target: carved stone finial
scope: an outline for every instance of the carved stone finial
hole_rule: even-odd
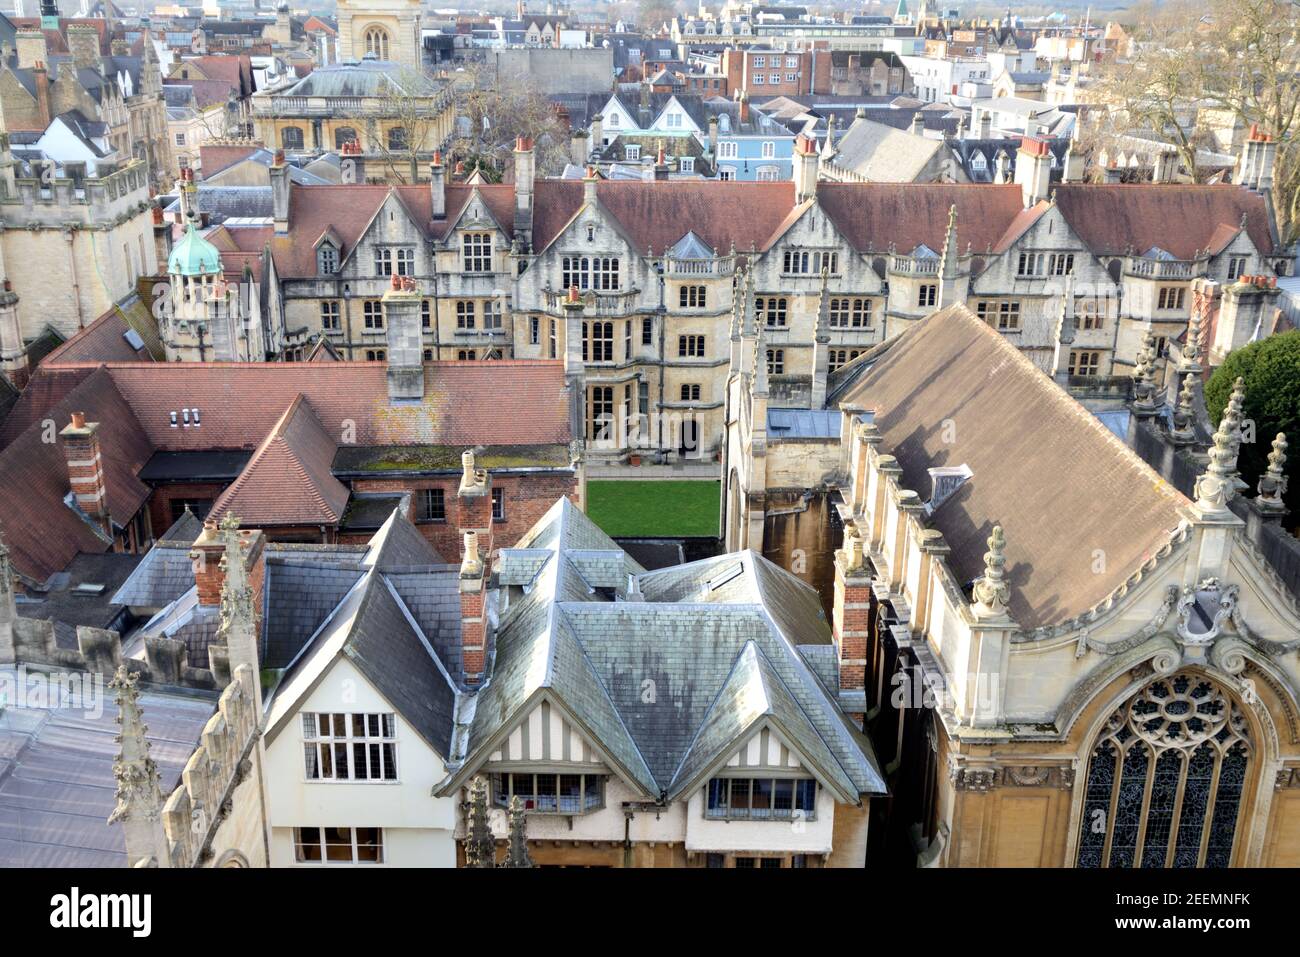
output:
[[[1179,444],[1187,444],[1194,441],[1195,433],[1193,428],[1195,419],[1194,406],[1194,396],[1195,374],[1189,373],[1184,376],[1180,389],[1177,406],[1173,414],[1174,427],[1171,432],[1171,437]]]
[[[117,737],[119,752],[112,768],[116,783],[116,805],[107,820],[107,824],[122,823],[129,865],[133,866],[142,861],[169,864],[168,844],[161,823],[162,796],[157,765],[150,755],[150,747],[140,705],[137,675],[122,664],[108,686],[114,691],[118,710],[116,720],[120,727]]]
[[[1234,385],[1233,394],[1215,431],[1206,471],[1198,478],[1195,489],[1196,495],[1196,505],[1202,512],[1223,512],[1235,492],[1235,477],[1238,445],[1240,440],[1240,412],[1244,394],[1244,381],[1239,377]]]
[[[1283,497],[1287,490],[1287,478],[1284,471],[1287,458],[1286,452],[1288,445],[1285,434],[1279,431],[1272,443],[1272,450],[1268,457],[1268,467],[1259,479],[1257,505],[1270,510],[1278,510],[1283,508]]]
[[[496,856],[495,843],[491,830],[488,817],[488,785],[481,775],[475,777],[470,784],[465,846],[466,868],[492,868],[496,866]]]
[[[1188,366],[1198,365],[1201,353],[1202,319],[1199,309],[1193,308],[1189,321],[1185,347],[1183,351],[1184,364]]]
[[[1160,404],[1154,379],[1157,355],[1157,348],[1154,334],[1149,328],[1144,337],[1143,342],[1133,374],[1134,386],[1134,409],[1140,414],[1152,414]]]
[[[984,574],[973,586],[974,609],[978,617],[993,617],[1005,615],[1010,595],[1009,586],[1005,579],[1005,536],[1001,525],[995,525],[987,541],[988,549],[984,556],[985,565]]]
[[[506,858],[501,866],[507,868],[530,868],[534,866],[527,847],[526,830],[527,817],[520,797],[516,795],[511,798],[507,813],[509,828],[509,838]]]

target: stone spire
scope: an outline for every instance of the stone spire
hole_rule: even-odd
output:
[[[470,785],[465,852],[466,868],[491,868],[496,866],[495,840],[492,834],[488,817],[488,785],[481,775],[475,777]]]
[[[509,839],[506,858],[501,866],[507,868],[530,868],[534,866],[527,847],[526,832],[526,816],[521,799],[516,795],[511,798],[507,814],[509,825]]]
[[[1235,493],[1235,476],[1240,424],[1238,418],[1233,411],[1233,403],[1231,399],[1215,431],[1206,470],[1197,480],[1195,488],[1195,506],[1203,513],[1222,513],[1227,511],[1227,504]],[[1244,395],[1244,381],[1238,377],[1234,386],[1233,400],[1237,399],[1239,389]]]
[[[1256,503],[1260,508],[1272,511],[1284,510],[1283,497],[1287,490],[1287,478],[1284,471],[1287,457],[1286,452],[1288,445],[1285,434],[1279,431],[1272,443],[1272,450],[1268,457],[1268,468],[1258,481]]]
[[[813,371],[811,387],[811,409],[820,409],[824,406],[828,390],[830,325],[830,297],[828,288],[829,270],[828,266],[822,266],[818,304],[818,311],[815,328],[813,359]]]
[[[118,734],[119,752],[112,768],[116,782],[116,805],[106,823],[122,823],[129,867],[146,860],[152,866],[171,866],[169,843],[163,828],[161,816],[163,800],[158,769],[150,754],[150,745],[140,706],[136,675],[122,664],[108,686],[116,692]]]
[[[1193,373],[1187,373],[1183,378],[1178,397],[1177,405],[1173,415],[1174,426],[1170,434],[1175,443],[1181,445],[1189,444],[1195,440],[1194,424],[1195,418],[1194,406],[1195,400],[1194,390],[1196,377]]]
[[[960,253],[958,243],[956,222],[957,218],[957,208],[954,203],[950,208],[941,257],[941,277],[947,279],[954,279],[958,274],[958,261]]]
[[[755,322],[756,329],[754,349],[754,383],[752,389],[752,394],[766,397],[769,393],[769,376],[766,345],[764,332],[765,322]]]
[[[258,648],[259,635],[254,597],[248,573],[248,558],[246,554],[250,541],[246,533],[241,533],[238,518],[231,512],[227,512],[219,525],[224,543],[224,553],[220,561],[223,574],[217,642],[226,646],[231,675],[239,665],[248,664],[252,672],[255,690],[254,709],[261,720],[261,687]]]
[[[1001,525],[996,525],[987,541],[988,549],[984,556],[985,568],[983,576],[975,582],[972,593],[974,600],[972,609],[977,617],[982,619],[1006,616],[1010,592],[1008,584],[1005,579],[1005,537]]]

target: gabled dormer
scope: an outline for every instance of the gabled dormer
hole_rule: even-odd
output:
[[[331,225],[324,231],[314,245],[318,275],[323,277],[337,275],[343,258],[343,242]]]

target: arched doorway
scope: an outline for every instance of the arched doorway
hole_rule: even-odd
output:
[[[1257,759],[1248,721],[1236,696],[1217,680],[1196,670],[1154,679],[1113,711],[1100,729],[1089,753],[1076,863],[1080,867],[1227,867],[1233,862],[1234,850],[1244,838],[1242,810]]]

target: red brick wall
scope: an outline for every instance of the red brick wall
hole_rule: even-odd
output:
[[[177,501],[209,499],[215,502],[228,483],[179,483],[160,486],[154,489],[148,504],[149,513],[152,531],[155,538],[160,538],[172,526],[171,503]]]
[[[870,626],[870,613],[871,591],[868,578],[860,571],[846,580],[840,561],[837,558],[832,619],[832,628],[839,647],[841,689],[861,689],[865,687],[865,664],[867,640]]]
[[[578,499],[576,476],[568,471],[549,473],[492,473],[492,486],[504,490],[505,521],[492,523],[492,547],[497,548],[510,547],[549,510],[559,497],[566,496],[576,503]],[[461,555],[461,544],[458,529],[457,493],[459,486],[460,474],[422,479],[366,479],[353,482],[353,492],[412,492],[411,521],[416,522],[417,490],[442,487],[447,517],[445,522],[417,523],[417,527],[447,563],[458,563]],[[360,543],[370,540],[368,535],[349,536],[348,540]]]

